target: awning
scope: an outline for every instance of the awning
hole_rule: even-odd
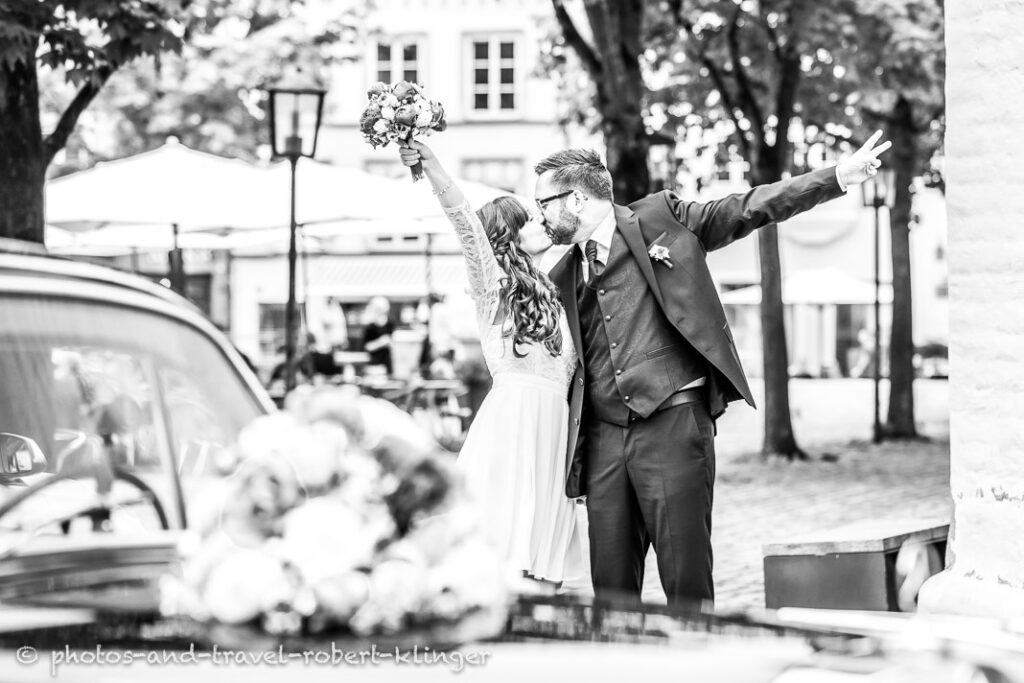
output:
[[[825,304],[870,304],[874,302],[875,294],[874,283],[857,279],[838,269],[824,269],[799,271],[783,275],[783,303],[790,304],[825,305]],[[761,288],[758,284],[723,293],[720,298],[723,304],[740,305],[761,304]],[[892,303],[892,289],[890,284],[882,283],[879,293],[880,302],[887,304]]]
[[[381,295],[391,298],[418,298],[427,295],[426,273],[427,269],[427,257],[422,254],[355,254],[351,255],[311,256],[306,261],[309,271],[309,296],[332,296],[344,299],[358,299]],[[463,256],[447,254],[432,256],[430,260],[432,290],[436,292],[461,292],[468,289],[468,281]]]

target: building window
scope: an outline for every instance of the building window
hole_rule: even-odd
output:
[[[469,159],[463,161],[461,174],[464,178],[512,193],[519,192],[522,188],[525,164],[522,159]]]
[[[420,38],[400,38],[394,37],[381,40],[377,45],[377,81],[388,83],[404,80],[411,82],[420,83],[422,50]]]
[[[481,36],[469,38],[469,57],[470,71],[469,75],[470,111],[474,113],[515,113],[520,106],[519,87],[521,68],[517,62],[522,51],[515,36],[501,35],[485,37]]]

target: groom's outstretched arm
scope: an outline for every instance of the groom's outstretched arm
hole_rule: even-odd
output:
[[[706,251],[718,249],[746,236],[756,229],[774,223],[786,220],[823,202],[841,196],[844,192],[837,179],[836,169],[832,167],[774,183],[757,186],[747,192],[734,194],[708,202],[687,201],[668,191],[663,196],[679,222],[696,235]]]
[[[878,156],[892,145],[889,141],[876,146],[882,134],[878,130],[861,148],[834,167],[808,173],[786,180],[758,186],[747,192],[730,195],[721,199],[705,203],[684,201],[671,192],[664,193],[665,198],[678,221],[693,232],[707,251],[721,248],[763,226],[786,220],[823,202],[841,196],[850,186],[862,183],[875,175],[881,164]]]

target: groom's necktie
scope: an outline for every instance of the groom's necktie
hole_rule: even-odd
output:
[[[587,284],[591,286],[596,278],[601,276],[604,266],[597,258],[597,242],[593,240],[588,240],[585,246],[584,251],[585,256],[588,263],[589,273]]]

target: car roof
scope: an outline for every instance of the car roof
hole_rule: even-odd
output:
[[[0,293],[40,294],[64,298],[95,301],[153,312],[177,319],[195,329],[211,340],[221,349],[268,412],[275,410],[272,400],[223,332],[207,319],[200,309],[183,297],[163,286],[139,276],[103,266],[48,254],[43,245],[0,237]]]
[[[27,241],[0,238],[0,274],[22,274],[40,277],[96,282],[153,296],[167,302],[186,307],[199,313],[198,308],[188,300],[169,289],[143,277],[105,266],[71,259],[66,257],[49,254],[44,245]]]

